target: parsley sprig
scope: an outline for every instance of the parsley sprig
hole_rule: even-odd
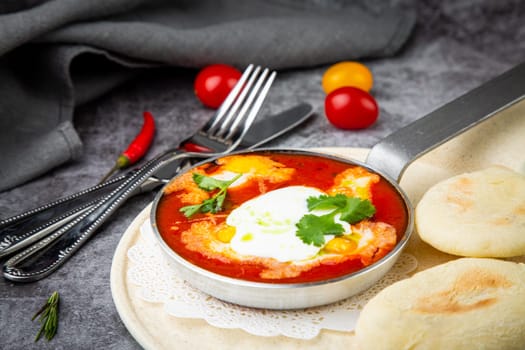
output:
[[[375,214],[376,210],[373,204],[367,199],[363,199],[355,197],[350,197],[343,194],[336,194],[335,196],[321,195],[317,197],[309,197],[307,200],[307,206],[309,211],[318,210],[333,210],[327,214],[318,216],[313,214],[305,214],[296,225],[297,229],[296,234],[304,243],[311,244],[320,247],[325,243],[325,235],[341,236],[344,232],[344,227],[339,223],[335,222],[335,215],[340,214],[339,219],[348,223],[353,224],[371,217]]]
[[[186,217],[190,217],[198,212],[205,213],[209,212],[214,213],[221,211],[226,197],[228,187],[239,178],[243,174],[239,174],[232,179],[227,181],[218,179],[194,172],[192,176],[194,182],[198,185],[198,187],[209,192],[216,190],[219,190],[210,198],[205,200],[199,204],[186,206],[179,209]]]

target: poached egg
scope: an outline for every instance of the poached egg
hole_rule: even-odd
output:
[[[297,229],[296,225],[304,215],[311,214],[321,216],[331,211],[317,210],[309,211],[307,205],[307,199],[312,196],[317,197],[326,193],[316,188],[303,186],[290,186],[268,192],[245,202],[230,213],[226,220],[226,224],[235,227],[235,233],[230,242],[232,249],[239,254],[276,259],[281,262],[306,260],[315,257],[322,247],[304,243],[296,234]],[[342,225],[346,232],[350,230],[350,225],[346,222],[339,220],[336,215],[336,222]],[[325,241],[332,239],[334,235],[325,235]]]

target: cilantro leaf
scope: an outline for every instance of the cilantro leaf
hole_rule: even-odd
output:
[[[208,191],[212,191],[216,189],[222,189],[232,184],[239,176],[236,177],[234,181],[228,180],[228,181],[216,179],[212,177],[197,173],[193,173],[192,177],[194,182],[198,185],[198,187],[204,190]]]
[[[365,219],[371,217],[375,214],[376,210],[372,203],[367,199],[364,200],[359,198],[353,197],[347,197],[347,204],[344,209],[340,211],[341,214],[340,219],[349,223],[353,224]]]
[[[314,245],[320,247],[325,243],[324,235],[340,235],[345,231],[341,224],[334,222],[333,214],[329,214],[318,216],[311,214],[305,214],[296,225],[297,229],[296,235],[305,243]]]
[[[200,212],[205,213],[212,212],[210,213],[215,213],[221,209],[217,209],[217,204],[215,198],[212,197],[203,201],[200,206]]]
[[[180,210],[186,217],[190,217],[200,211],[202,204],[199,204],[195,205],[191,205],[180,208]]]
[[[347,204],[347,199],[348,197],[342,194],[336,194],[335,196],[321,195],[317,197],[309,197],[307,200],[307,206],[310,211],[317,209],[323,210],[328,209],[344,208]]]
[[[220,180],[197,173],[193,173],[192,177],[194,181],[200,188],[209,192],[215,190],[220,190],[210,198],[204,200],[199,204],[186,206],[179,209],[187,218],[199,212],[204,213],[216,213],[222,210],[223,205],[226,197],[228,187],[239,178],[243,174],[239,174],[230,180]]]
[[[336,194],[335,196],[323,195],[316,197],[309,197],[307,200],[307,206],[309,211],[318,210],[332,210],[327,214],[320,216],[309,214],[304,215],[296,225],[297,229],[296,234],[304,243],[321,247],[325,242],[324,235],[340,235],[344,233],[344,229],[342,225],[335,222],[335,215],[340,214],[339,220],[353,224],[371,217],[375,214],[376,210],[370,200],[347,196],[343,194]]]

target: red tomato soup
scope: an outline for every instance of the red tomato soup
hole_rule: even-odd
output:
[[[391,251],[404,234],[407,227],[408,215],[404,201],[393,186],[381,177],[361,167],[328,158],[306,154],[259,152],[231,157],[226,157],[191,170],[211,177],[224,170],[245,175],[248,179],[242,184],[228,188],[222,209],[215,214],[198,212],[187,218],[179,208],[200,203],[217,192],[198,189],[191,177],[191,173],[176,178],[165,189],[156,209],[156,227],[162,238],[173,251],[193,264],[218,274],[244,280],[271,283],[299,283],[312,282],[339,277],[358,270],[380,259]],[[375,208],[375,214],[362,222],[351,225],[352,232],[326,243],[316,256],[306,261],[278,261],[273,258],[241,255],[229,247],[229,235],[236,231],[224,223],[228,215],[246,201],[274,190],[289,186],[303,186],[312,187],[332,195],[342,191],[347,194],[351,192],[369,200]]]

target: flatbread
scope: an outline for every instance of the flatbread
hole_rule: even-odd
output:
[[[451,350],[455,349],[516,350],[525,348],[525,268],[525,264],[486,258],[461,258],[418,273],[410,278],[395,283],[381,291],[366,304],[359,317],[355,330],[357,342],[362,350],[443,349]]]
[[[430,188],[423,196],[416,208],[415,215],[417,231],[421,239],[437,249],[450,254],[472,257],[505,257],[520,256],[525,254],[525,176],[503,166],[493,166],[482,170],[459,175],[440,182]]]

